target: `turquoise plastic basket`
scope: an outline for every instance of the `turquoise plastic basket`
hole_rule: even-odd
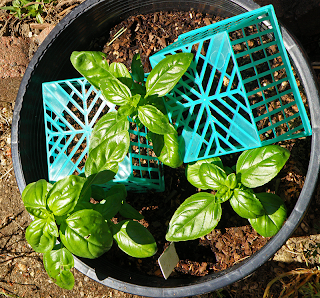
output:
[[[207,158],[245,150],[285,140],[311,135],[311,126],[303,103],[298,88],[282,38],[272,4],[258,9],[242,14],[181,35],[176,42],[150,57],[152,68],[167,55],[183,52],[194,52],[194,60],[185,74],[173,90],[165,99],[165,103],[170,120],[181,134],[181,140],[184,144],[185,155],[184,159],[185,163]]]
[[[106,113],[115,109],[115,105],[104,100],[100,93],[84,78],[42,83],[45,128],[47,147],[48,175],[49,181],[54,182],[71,174],[81,174],[84,170],[84,166],[89,147],[90,136],[94,125],[100,117]],[[139,129],[131,120],[129,130],[131,138],[129,152],[126,158],[119,165],[119,170],[112,182],[107,183],[104,187],[109,188],[116,183],[124,184],[129,191],[142,192],[149,190],[160,191],[164,191],[164,178],[162,172],[162,165],[154,154],[152,146],[146,137],[147,132],[143,129]]]

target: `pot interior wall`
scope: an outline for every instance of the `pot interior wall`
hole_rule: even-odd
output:
[[[245,12],[244,8],[228,0],[187,1],[137,0],[125,1],[121,0],[107,1],[88,0],[73,11],[60,23],[56,27],[40,47],[30,63],[18,93],[17,102],[16,118],[20,117],[17,135],[17,141],[19,160],[15,165],[15,170],[19,187],[22,192],[26,184],[42,178],[47,179],[46,147],[45,142],[41,84],[45,82],[74,78],[81,76],[73,68],[69,59],[72,51],[90,50],[92,41],[96,38],[107,34],[112,27],[131,15],[142,13],[147,13],[164,10],[170,11],[175,10],[187,11],[191,9],[224,17],[228,17]],[[241,265],[235,266],[229,270],[199,278],[187,278],[183,280],[171,279],[165,280],[161,278],[141,275],[120,269],[114,264],[107,264],[102,257],[95,260],[82,259],[79,265],[84,273],[86,265],[95,269],[96,278],[102,282],[108,277],[112,277],[112,280],[104,283],[124,291],[128,290],[125,285],[121,287],[117,284],[117,280],[130,284],[135,284],[139,288],[134,292],[143,295],[139,287],[149,287],[166,288],[195,286],[223,276],[228,272],[232,272]],[[186,296],[193,294],[186,287],[183,293],[165,292],[163,296]],[[198,293],[212,290],[212,288],[201,288]],[[162,295],[149,292],[150,296],[162,296]],[[244,262],[250,262],[251,258]],[[248,1],[250,7],[252,2]],[[282,243],[287,239],[282,239]],[[260,265],[256,264],[256,268]]]

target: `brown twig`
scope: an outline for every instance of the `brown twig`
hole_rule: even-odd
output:
[[[109,46],[118,38],[128,29],[124,27],[123,27],[117,32],[116,33],[113,38],[107,45],[108,46]]]
[[[241,258],[234,262],[234,264],[236,264],[250,257],[251,256],[247,256],[242,258]]]
[[[0,181],[7,175],[8,175],[13,168],[11,167],[7,172],[0,177]]]
[[[77,1],[73,0],[65,0],[60,2],[56,5],[56,9],[58,9],[64,5],[66,4],[70,5],[74,3],[75,2],[79,2],[76,0]]]
[[[29,25],[31,29],[36,29],[43,30],[50,26],[50,24],[48,23],[38,24],[40,23],[32,23]]]
[[[13,16],[11,15],[10,15],[3,26],[0,30],[0,37],[3,35],[6,28],[9,22]]]
[[[33,254],[35,252],[33,251],[29,251],[31,252],[26,252],[22,255],[16,256],[11,257],[6,260],[0,262],[0,264],[3,264],[11,261],[15,259],[24,258],[34,258],[33,256],[29,256],[29,254]]]
[[[16,298],[23,298],[15,294],[9,294],[4,291],[8,291],[3,288],[0,290],[0,294],[1,294],[7,297]]]
[[[75,5],[70,6],[61,12],[57,14],[60,16],[64,16],[63,15],[71,10],[75,7],[79,5],[77,4],[73,4]]]
[[[43,2],[39,2],[35,1],[36,2],[30,2],[23,6],[22,8],[23,8],[36,4],[43,4]]]
[[[289,289],[290,292],[288,293],[284,296],[279,296],[279,298],[281,297],[283,298],[287,297],[287,298],[298,289],[304,285],[311,277],[315,275],[319,276],[320,272],[319,270],[309,269],[297,269],[281,274],[269,282],[266,288],[264,293],[263,298],[267,298],[269,294],[270,289],[274,283],[282,279],[282,278],[291,276],[296,275],[303,275],[308,274],[307,279],[306,277],[305,281],[301,282],[297,288],[296,284],[296,282],[293,290]],[[281,294],[283,292],[282,290]]]
[[[291,290],[284,296],[281,298],[288,298],[299,289],[308,281],[310,280],[310,279],[314,274],[313,275],[312,273],[308,275],[307,278],[306,278],[299,284],[297,285],[299,286],[295,285],[294,284],[294,288]]]
[[[8,124],[6,125],[10,125],[8,120],[7,119],[7,118],[0,114],[0,117],[4,120],[6,120],[4,121]]]

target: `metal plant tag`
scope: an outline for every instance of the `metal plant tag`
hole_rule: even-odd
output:
[[[179,262],[179,258],[176,252],[175,245],[174,247],[174,242],[171,242],[171,243],[169,246],[162,254],[159,258],[158,261],[160,268],[164,278],[167,279],[170,275],[175,267],[178,263]]]

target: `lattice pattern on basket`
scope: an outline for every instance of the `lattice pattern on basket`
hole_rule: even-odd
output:
[[[311,135],[311,127],[299,91],[282,38],[272,4],[181,35],[176,42],[150,57],[152,68],[167,55],[183,52],[192,52],[195,56],[191,66],[170,94],[165,98],[165,104],[171,121],[181,134],[181,141],[184,142],[185,154],[184,162],[188,162],[253,148],[289,139]]]
[[[54,182],[70,174],[79,174],[84,172],[84,165],[88,152],[90,136],[94,125],[104,114],[115,109],[116,106],[104,100],[100,93],[84,78],[44,83],[42,84],[45,128],[47,147],[47,156],[49,181]],[[135,124],[131,122],[130,132],[132,139],[131,146],[128,155],[123,162],[119,164],[119,170],[113,181],[104,186],[111,187],[112,184],[119,183],[126,185],[127,190],[143,192],[149,190],[164,191],[164,178],[162,174],[162,165],[155,156],[148,152],[153,152],[152,146],[146,138],[146,132],[137,129]]]

